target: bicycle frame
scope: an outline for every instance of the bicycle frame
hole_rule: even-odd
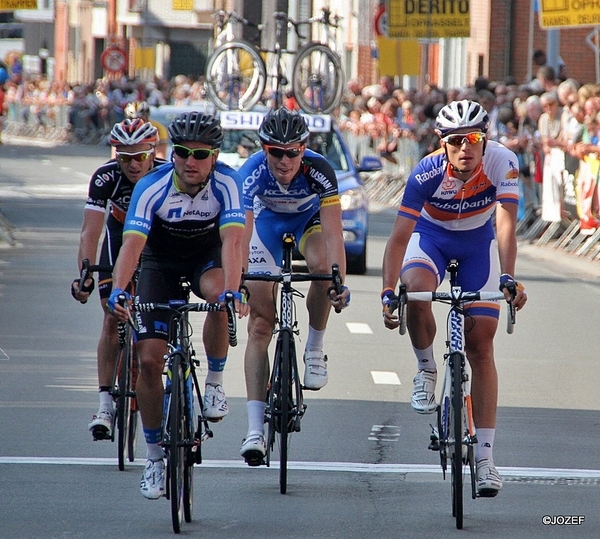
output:
[[[292,286],[292,282],[309,281],[331,281],[335,290],[340,294],[341,288],[341,278],[338,265],[333,264],[331,274],[318,274],[292,273],[292,253],[295,246],[295,239],[293,234],[288,233],[283,236],[283,266],[280,275],[262,274],[244,274],[243,279],[249,281],[265,281],[281,284],[278,314],[273,334],[277,335],[274,359],[267,392],[265,418],[268,428],[266,444],[267,449],[266,464],[270,468],[271,455],[277,436],[279,440],[280,458],[279,464],[280,474],[280,492],[284,495],[287,491],[287,466],[289,437],[292,433],[301,431],[301,420],[307,408],[303,401],[303,395],[299,377],[294,335],[298,335],[294,297],[305,297]]]
[[[504,292],[477,291],[473,292],[463,291],[457,281],[458,262],[454,259],[449,262],[447,269],[450,275],[450,292],[407,292],[405,285],[401,285],[398,296],[400,334],[406,333],[406,324],[405,309],[407,301],[439,301],[450,305],[447,321],[447,336],[446,343],[447,351],[444,355],[445,368],[439,404],[436,411],[437,417],[437,426],[432,428],[429,449],[440,452],[440,462],[444,479],[446,479],[447,461],[450,460],[452,495],[452,511],[458,529],[463,528],[463,481],[464,467],[469,466],[472,498],[477,498],[474,452],[474,448],[477,441],[475,425],[473,419],[469,375],[466,364],[465,345],[465,304],[479,300],[505,300]],[[511,334],[515,319],[514,307],[508,303],[509,309],[507,332]]]
[[[134,303],[133,310],[144,312],[163,310],[174,313],[169,325],[168,352],[165,358],[166,375],[162,429],[162,445],[167,458],[166,496],[171,502],[171,510],[173,529],[175,533],[180,533],[182,521],[190,522],[192,518],[193,500],[193,465],[202,463],[201,450],[201,443],[214,436],[202,411],[202,395],[195,369],[198,364],[190,338],[192,333],[188,315],[190,311],[214,312],[223,310],[219,303],[188,303],[190,286],[182,278],[181,285],[184,299],[172,300],[167,303]],[[228,293],[225,300],[228,317],[229,342],[233,346],[237,345],[233,294]],[[200,403],[199,413],[195,416],[194,407],[194,390]]]

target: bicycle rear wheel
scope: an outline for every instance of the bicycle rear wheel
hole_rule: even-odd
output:
[[[308,113],[327,114],[333,111],[341,102],[344,83],[344,76],[339,56],[326,45],[314,42],[310,42],[302,47],[298,52],[293,67],[292,86],[295,99],[303,110]]]
[[[171,512],[173,529],[175,533],[179,533],[184,516],[184,487],[185,453],[184,440],[185,426],[184,403],[184,375],[182,369],[182,356],[176,353],[171,358],[171,375],[170,396],[167,427],[168,441],[167,445],[168,449],[167,464],[169,496],[171,504]]]
[[[463,412],[463,403],[464,401],[462,389],[461,365],[464,360],[462,355],[458,353],[453,353],[450,357],[452,371],[452,387],[450,413],[450,424],[453,449],[451,457],[451,476],[452,492],[453,514],[456,520],[456,525],[457,529],[462,529],[463,525],[463,435],[464,431]]]
[[[210,55],[207,63],[205,87],[208,96],[219,110],[250,110],[261,98],[265,89],[266,77],[266,70],[262,59],[255,47],[244,41],[227,42],[219,47]]]

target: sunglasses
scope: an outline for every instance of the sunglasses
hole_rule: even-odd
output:
[[[273,146],[265,146],[265,148],[272,157],[279,158],[283,158],[284,155],[291,159],[295,158],[301,155],[305,147],[286,149],[282,148]]]
[[[153,153],[153,149],[148,151],[135,153],[121,152],[116,152],[116,158],[121,162],[125,163],[129,163],[133,160],[138,162],[142,162],[148,160]]]
[[[173,145],[173,151],[178,157],[186,159],[191,156],[196,160],[204,160],[218,151],[218,148],[210,149],[204,148],[192,149],[182,145]]]
[[[485,136],[482,132],[474,132],[473,133],[450,135],[446,137],[442,138],[442,141],[452,146],[459,147],[463,145],[466,141],[470,144],[476,144],[484,140]]]

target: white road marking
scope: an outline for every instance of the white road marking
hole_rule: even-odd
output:
[[[365,323],[347,322],[346,326],[351,333],[356,334],[373,334],[373,332],[369,325]]]
[[[371,371],[371,375],[375,384],[400,385],[401,383],[397,373],[390,371]]]
[[[408,464],[385,464],[338,462],[314,462],[292,461],[288,463],[288,469],[310,471],[325,471],[355,473],[394,473],[398,474],[421,473],[430,473],[441,474],[440,465]],[[502,476],[511,477],[583,479],[600,479],[600,470],[586,469],[540,468],[513,467],[497,467]],[[112,458],[29,457],[11,457],[5,456],[0,458],[0,464],[32,465],[74,465],[97,466],[116,466],[116,459]],[[216,468],[245,469],[249,467],[241,460],[205,460],[200,467]],[[127,465],[136,466],[145,466],[145,459],[139,459]],[[271,468],[278,468],[278,462],[271,462]]]

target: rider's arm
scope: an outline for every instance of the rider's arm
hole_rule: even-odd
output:
[[[320,207],[320,216],[322,229],[327,251],[327,267],[330,268],[334,263],[339,266],[343,282],[345,281],[346,267],[345,251],[343,237],[343,231],[341,215],[341,206],[339,203],[335,204],[329,204]]]
[[[496,209],[496,227],[499,257],[500,261],[500,270],[502,274],[509,274],[514,276],[516,263],[517,251],[516,226],[518,205],[513,203],[499,203]]]
[[[414,219],[401,215],[397,215],[392,231],[385,248],[382,267],[382,280],[383,290],[388,289],[395,290],[400,274],[406,249],[416,223]]]
[[[253,230],[254,224],[254,215],[252,210],[246,210],[245,214],[246,220],[244,234],[242,241],[242,267],[244,272],[248,271],[249,263],[249,248]]]
[[[103,229],[104,223],[105,212],[86,208],[84,214],[79,246],[78,259],[78,269],[81,269],[82,260],[87,258],[92,265],[95,264],[97,253],[99,240]]]

